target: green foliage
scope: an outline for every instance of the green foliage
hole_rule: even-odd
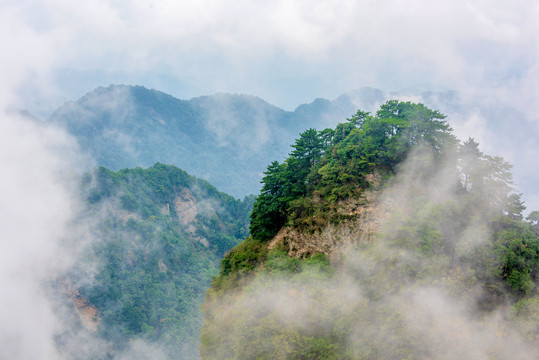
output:
[[[500,270],[500,274],[513,289],[521,291],[525,294],[531,294],[535,286],[539,269],[539,239],[535,233],[530,230],[526,224],[509,218],[503,220],[498,224],[501,228],[494,243],[494,250],[498,255],[501,265]]]
[[[330,274],[332,274],[332,269],[327,258],[324,254],[318,253],[306,259],[299,259],[289,256],[285,251],[278,249],[273,249],[267,254],[267,259],[264,263],[263,271],[271,277],[280,279],[290,277],[298,273],[298,278],[308,282],[318,277],[325,278]]]
[[[205,181],[191,176],[176,167],[157,163],[149,169],[126,169],[115,172],[102,167],[84,177],[81,194],[87,199],[88,207],[81,221],[91,221],[94,238],[98,239],[85,259],[91,264],[98,264],[94,280],[81,287],[78,291],[97,308],[100,319],[98,334],[112,344],[112,351],[122,350],[132,339],[140,338],[163,345],[170,358],[196,359],[199,331],[202,321],[200,309],[205,291],[218,273],[219,262],[224,254],[248,235],[247,224],[254,197],[246,197],[243,202],[220,192]],[[79,276],[74,270],[70,275],[75,279]]]
[[[247,273],[254,269],[255,266],[265,260],[267,249],[261,242],[252,238],[249,238],[227,253],[221,263],[222,274],[226,276],[232,272],[242,274]]]
[[[313,195],[315,196],[307,196],[296,199],[290,202],[288,213],[289,213],[287,225],[313,233],[316,231],[321,231],[324,227],[334,215],[334,207],[326,202],[321,200],[319,196]]]
[[[505,210],[507,215],[514,220],[523,220],[523,212],[526,208],[521,198],[521,194],[513,193],[508,196],[506,201]]]
[[[281,275],[287,276],[288,275],[299,272],[301,269],[301,263],[299,259],[293,258],[288,256],[285,251],[279,250],[272,250],[268,255],[268,257],[264,265],[264,270],[270,274]]]
[[[284,175],[286,169],[285,164],[280,164],[276,161],[269,165],[263,180],[264,184],[260,194],[257,198],[251,215],[250,230],[251,234],[257,238],[263,240],[268,240],[279,230],[286,220],[286,200],[290,194],[287,193],[288,187],[287,180]]]
[[[533,297],[525,297],[521,299],[513,305],[513,318],[518,322],[521,333],[526,340],[531,341],[536,340],[537,332],[537,327],[539,323],[539,295],[537,294]]]
[[[368,187],[366,176],[376,171],[382,173],[395,171],[395,166],[404,160],[413,146],[424,145],[432,148],[437,156],[441,157],[444,147],[454,145],[456,139],[450,134],[451,129],[444,120],[445,116],[420,104],[413,104],[409,102],[388,101],[374,116],[360,110],[344,123],[337,125],[335,130],[327,129],[320,132],[310,129],[300,134],[288,158],[281,164],[274,162],[269,166],[262,181],[263,187],[252,212],[250,229],[253,237],[262,240],[269,240],[291,217],[295,223],[303,222],[298,218],[306,218],[313,215],[303,198],[310,198],[315,190],[329,203],[355,195],[362,189]]]
[[[539,211],[532,211],[527,217],[526,219],[535,227],[536,226],[539,224]]]
[[[206,314],[217,322],[218,326],[214,327],[208,321],[204,326],[201,337],[202,344],[201,349],[203,358],[212,359],[318,359],[340,359],[338,350],[335,344],[325,336],[329,332],[305,331],[289,326],[288,320],[279,315],[279,309],[273,308],[261,313],[255,310],[256,304],[245,303],[245,307],[233,307],[227,312],[214,311],[207,302],[204,306]],[[303,260],[292,258],[281,250],[276,249],[266,252],[262,270],[256,274],[251,273],[251,282],[243,284],[245,293],[250,294],[260,288],[280,287],[283,276],[291,282],[289,294],[291,299],[301,298],[301,290],[294,287],[303,284],[311,284],[320,289],[332,274],[327,258],[321,254]],[[222,273],[215,281],[207,296],[215,301],[220,301],[229,297],[237,298],[242,292],[223,292]],[[255,301],[268,302],[269,309],[271,300],[271,289],[267,297]],[[248,239],[249,246],[239,246],[245,253],[247,247],[253,248],[253,239]],[[312,319],[319,326],[324,319]],[[228,286],[227,290],[239,290]]]

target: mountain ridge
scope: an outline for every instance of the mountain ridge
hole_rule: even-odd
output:
[[[127,167],[150,166],[156,162],[172,163],[198,176],[205,178],[225,191],[239,197],[255,192],[259,177],[267,158],[280,158],[281,137],[274,139],[267,137],[272,132],[286,136],[279,128],[288,122],[289,115],[284,111],[258,98],[244,95],[219,95],[198,97],[188,101],[177,99],[164,93],[139,87],[113,86],[91,92],[75,102],[69,102],[52,114],[48,121],[63,126],[78,139],[82,149],[93,155],[97,164],[116,170]],[[233,170],[223,164],[233,162]],[[248,170],[241,170],[244,164],[248,164]],[[238,113],[247,111],[247,115]]]

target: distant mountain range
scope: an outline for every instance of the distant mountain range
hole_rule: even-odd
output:
[[[318,98],[309,104],[300,105],[294,112],[285,111],[254,96],[223,94],[199,97],[187,101],[175,98],[162,92],[138,86],[114,86],[98,88],[75,101],[67,102],[50,116],[49,121],[64,126],[79,142],[82,149],[92,155],[98,165],[115,170],[140,166],[147,167],[157,162],[173,164],[197,176],[204,178],[221,190],[238,197],[258,192],[260,179],[267,165],[274,160],[282,160],[287,154],[290,145],[300,132],[311,127],[320,129],[330,126],[352,114],[358,109],[354,102],[359,101],[361,106],[371,108],[384,101],[384,94],[378,90],[365,88],[354,94],[342,96],[333,101]]]

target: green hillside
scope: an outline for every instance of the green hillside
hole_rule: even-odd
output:
[[[443,114],[419,104],[389,100],[373,115],[360,111],[333,129],[304,131],[295,142],[287,160],[269,164],[263,180],[263,188],[254,205],[250,224],[251,236],[228,253],[221,264],[221,271],[206,295],[201,350],[203,359],[514,359],[534,359],[539,349],[539,296],[537,292],[539,264],[539,215],[535,210],[524,219],[525,207],[513,186],[510,164],[500,158],[483,154],[473,139],[462,141],[456,139]]]
[[[220,260],[227,251],[248,235],[248,217],[252,207],[252,197],[241,201],[217,190],[204,180],[198,179],[175,167],[158,163],[147,169],[125,169],[115,172],[102,167],[87,175],[81,185],[81,194],[86,204],[77,221],[77,226],[87,226],[91,238],[86,249],[65,279],[63,287],[69,295],[78,315],[78,331],[101,342],[103,346],[83,347],[69,350],[75,340],[71,338],[77,331],[66,331],[60,343],[65,343],[70,358],[103,359],[114,357],[129,347],[135,340],[150,344],[164,353],[164,358],[197,359],[200,327],[203,323],[200,308],[206,290],[217,273]]]

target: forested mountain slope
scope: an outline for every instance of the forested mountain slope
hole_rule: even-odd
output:
[[[514,359],[535,359],[539,349],[539,295],[537,290],[539,265],[539,212],[533,211],[524,219],[524,205],[513,186],[510,164],[500,158],[484,154],[475,140],[458,141],[440,112],[409,102],[388,101],[373,115],[360,111],[335,128],[321,131],[311,129],[301,133],[286,161],[270,163],[265,173],[262,190],[255,203],[250,222],[251,236],[227,254],[205,300],[201,352],[203,359]]]
[[[164,359],[197,359],[200,328],[202,324],[201,306],[204,293],[218,270],[219,263],[225,253],[248,235],[248,219],[254,198],[241,201],[217,190],[204,180],[198,179],[175,167],[158,163],[147,169],[125,169],[115,172],[102,167],[86,175],[81,186],[81,195],[86,205],[80,212],[74,228],[84,228],[87,243],[73,267],[58,284],[59,289],[68,295],[65,299],[65,312],[71,315],[73,326],[57,339],[66,358],[93,359],[122,358],[125,351],[132,351],[133,344],[139,343],[154,349],[152,355]],[[73,239],[81,248],[84,239]]]

